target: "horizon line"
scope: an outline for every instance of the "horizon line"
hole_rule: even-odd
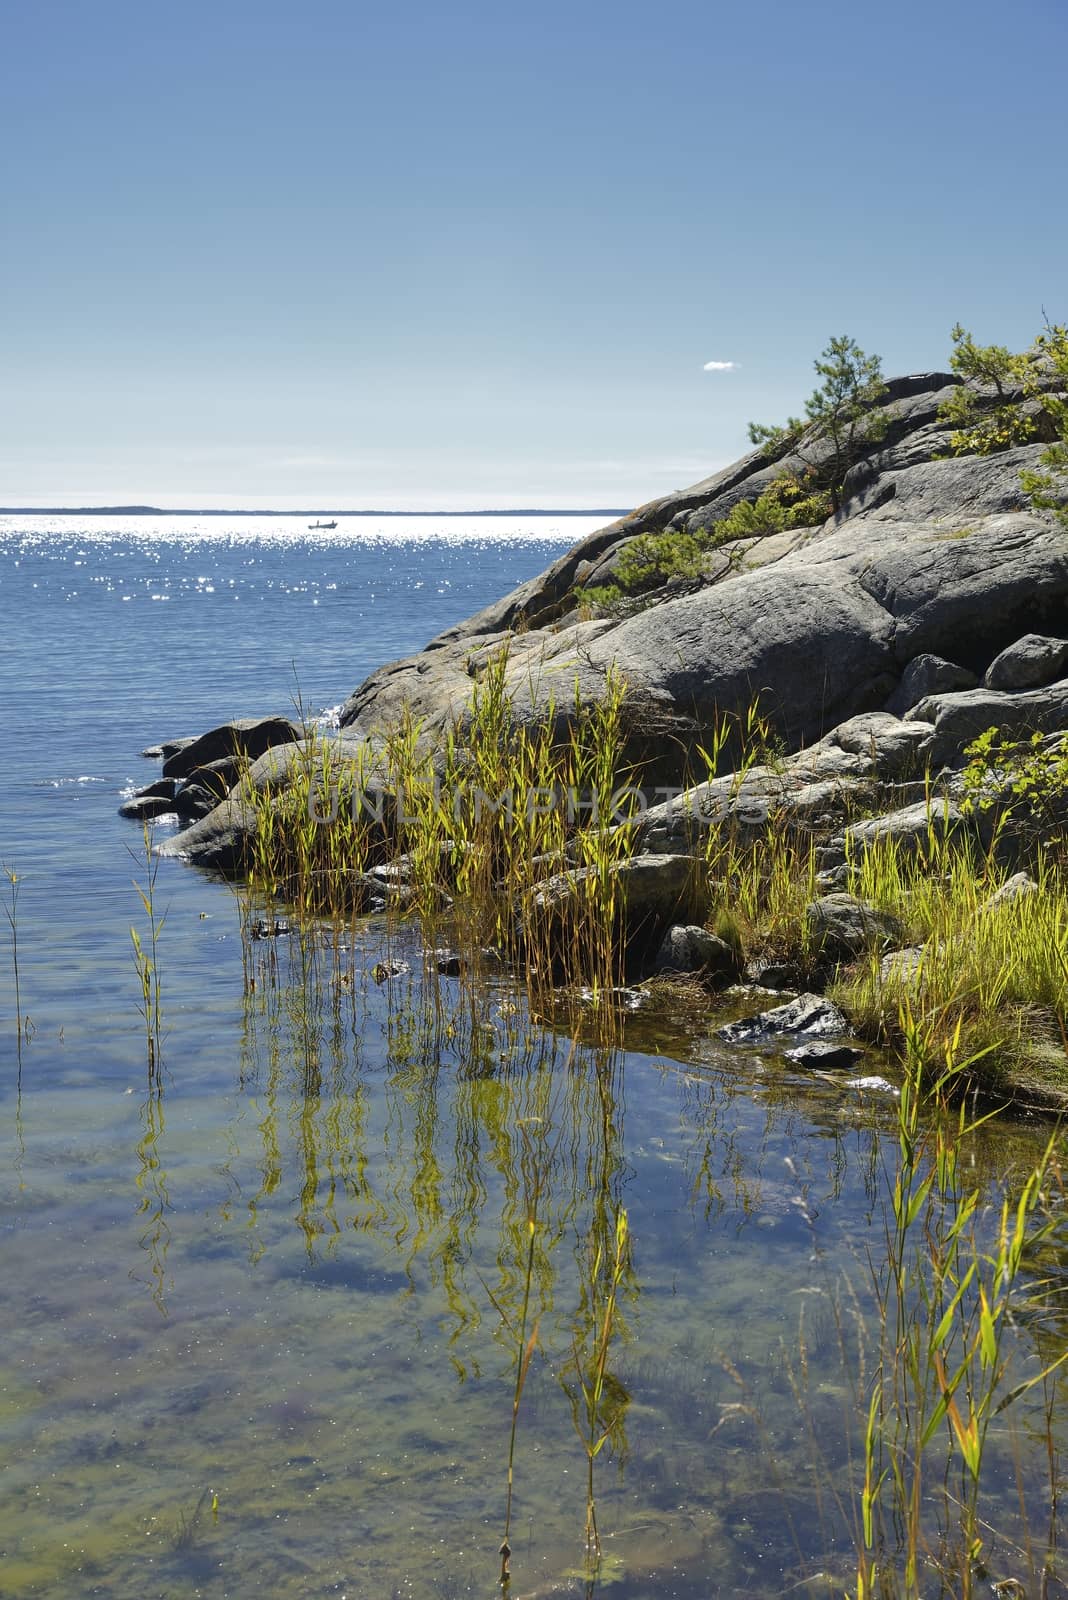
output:
[[[309,508],[305,509],[189,507],[166,508],[152,505],[128,504],[123,505],[73,506],[0,506],[0,515],[132,515],[304,517],[353,517],[434,516],[550,516],[573,515],[620,517],[629,513],[634,507],[522,507],[451,509],[385,509],[373,508],[338,510]]]

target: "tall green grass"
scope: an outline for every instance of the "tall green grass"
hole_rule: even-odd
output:
[[[27,1034],[28,1018],[24,1016],[22,1008],[18,938],[18,902],[21,880],[14,868],[4,864],[1,869],[8,884],[8,896],[4,909],[10,930],[15,1001],[15,1023],[17,1062],[21,1071],[23,1041]]]
[[[624,723],[625,683],[610,672],[601,701],[560,716],[552,699],[533,722],[515,715],[504,653],[490,660],[474,687],[467,714],[435,748],[410,716],[383,736],[375,753],[342,759],[330,740],[310,737],[284,785],[254,787],[246,781],[238,792],[254,818],[250,881],[257,895],[291,904],[297,913],[345,929],[377,888],[366,875],[378,870],[379,888],[393,886],[394,899],[421,918],[430,938],[442,929],[476,964],[487,948],[524,967],[533,996],[545,1003],[562,969],[574,983],[603,994],[619,984],[623,970],[617,865],[630,854],[629,831],[617,794],[629,778]],[[547,894],[545,880],[563,875]]]
[[[995,1092],[1012,1088],[1061,1094],[1068,1088],[1068,901],[1062,872],[1038,852],[1033,890],[998,899],[1007,875],[992,853],[984,855],[933,830],[927,848],[920,855],[886,839],[866,847],[854,863],[855,893],[898,918],[915,955],[889,959],[874,949],[838,982],[835,994],[857,1026],[938,1077],[948,1056],[970,1063],[953,1081]]]
[[[930,1082],[931,1027],[904,1008],[900,1022],[906,1060],[898,1107],[898,1148],[885,1173],[889,1192],[885,1260],[871,1262],[880,1337],[879,1358],[867,1405],[859,1502],[855,1600],[916,1600],[936,1593],[971,1600],[977,1593],[1026,1593],[1019,1571],[1006,1574],[999,1589],[987,1564],[994,1529],[985,1512],[984,1465],[996,1419],[1030,1390],[1049,1383],[1068,1351],[1023,1378],[1010,1359],[1019,1321],[1041,1287],[1029,1262],[1059,1223],[1053,1189],[1061,1189],[1056,1129],[1033,1169],[1004,1194],[993,1217],[984,1213],[982,1193],[970,1177],[968,1146],[982,1119],[967,1119],[956,1080],[970,1077],[974,1062],[956,1053],[956,1038],[945,1053],[942,1072]],[[1053,1461],[1052,1419],[1047,1406],[1047,1456]],[[1024,1578],[1035,1577],[1018,1551]],[[1050,1495],[1056,1501],[1056,1473],[1051,1469]]]
[[[161,980],[159,960],[159,941],[166,915],[157,911],[156,896],[158,859],[153,852],[149,827],[146,822],[143,836],[144,882],[133,882],[147,920],[147,945],[143,940],[137,928],[131,925],[130,934],[140,991],[139,1009],[144,1023],[150,1083],[157,1077],[162,1063],[162,1029]]]

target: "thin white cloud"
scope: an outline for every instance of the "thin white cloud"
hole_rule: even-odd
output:
[[[730,360],[725,361],[719,360],[712,360],[704,364],[703,370],[707,372],[717,372],[737,370],[739,366],[737,362]]]

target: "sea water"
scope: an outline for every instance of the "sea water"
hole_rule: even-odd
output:
[[[140,830],[116,816],[121,797],[155,774],[139,749],[238,716],[302,707],[326,717],[364,677],[539,571],[598,519],[345,519],[329,534],[285,518],[33,518],[0,520],[0,646],[4,691],[0,858],[19,878],[0,966],[0,1598],[360,1597],[489,1595],[498,1592],[517,1358],[532,1349],[514,1434],[510,1593],[638,1598],[841,1593],[852,1582],[860,1432],[870,1386],[876,1291],[896,1148],[895,1098],[796,1071],[780,1057],[727,1050],[700,1020],[655,1012],[630,1018],[621,1049],[606,1050],[529,1019],[517,988],[498,976],[474,1000],[425,968],[416,929],[367,919],[338,944],[313,928],[248,945],[231,886],[168,860],[155,879],[163,1060],[150,1061],[130,928],[145,939],[148,875]],[[622,1206],[631,1236],[609,1356],[608,1442],[594,1461],[601,1562],[585,1557],[587,1466],[580,1376],[596,1335],[589,1289]],[[1024,1412],[1034,1437],[1000,1431],[986,1513],[1007,1534],[994,1576],[1011,1573],[1022,1482],[1036,1523],[1046,1515],[1040,1421]],[[987,1126],[970,1151],[989,1202],[1035,1160],[1049,1129],[1023,1120]],[[1064,1345],[1064,1249],[1050,1249],[1052,1283],[1019,1335],[1021,1372]],[[13,933],[26,1038],[16,1047]],[[385,948],[398,973],[379,983]]]

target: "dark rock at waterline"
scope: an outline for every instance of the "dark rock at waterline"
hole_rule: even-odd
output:
[[[144,748],[140,753],[143,758],[155,760],[166,760],[173,756],[183,749],[195,743],[198,736],[188,736],[182,738],[172,739]]]
[[[737,1021],[717,1029],[717,1037],[731,1044],[766,1044],[784,1035],[803,1036],[806,1040],[834,1036],[848,1031],[848,1023],[843,1013],[825,996],[807,993],[784,1005]]]
[[[174,779],[162,778],[141,788],[118,807],[118,814],[122,817],[143,822],[175,811],[174,800],[177,784]]]
[[[263,718],[238,719],[210,730],[187,744],[183,743],[174,753],[164,759],[163,776],[183,779],[191,775],[195,770],[224,758],[243,757],[252,762],[276,745],[300,742],[302,732],[288,719],[277,715]]]
[[[219,800],[225,798],[230,791],[242,768],[242,758],[235,756],[221,758],[198,767],[189,775],[188,782],[196,782]]]
[[[734,975],[738,966],[737,954],[726,941],[699,925],[691,924],[674,924],[667,929],[660,944],[652,969],[659,975],[699,973],[726,979]]]
[[[459,977],[473,968],[488,971],[502,970],[507,964],[500,951],[492,947],[484,947],[470,952],[463,952],[448,948],[441,948],[429,952],[428,959],[440,976]]]
[[[240,871],[248,863],[256,833],[256,816],[251,807],[236,799],[226,799],[181,833],[161,844],[156,852],[159,856],[184,858],[199,866],[224,872]]]
[[[273,919],[259,918],[252,923],[249,929],[249,935],[254,940],[260,940],[280,937],[290,934],[290,925],[283,919],[271,918]]]
[[[897,918],[848,893],[831,893],[808,904],[805,914],[808,931],[815,946],[822,954],[834,959],[855,957],[872,948],[885,947],[901,937],[903,931]]]
[[[998,690],[1019,690],[1051,684],[1061,676],[1068,661],[1068,640],[1028,633],[1002,652],[991,664],[983,678],[983,687]]]
[[[141,822],[146,822],[162,816],[175,814],[174,798],[158,794],[140,793],[123,802],[118,809],[118,814],[124,818]]]
[[[150,797],[173,798],[178,786],[177,780],[170,778],[161,778],[137,790],[137,797]]]
[[[865,1054],[860,1048],[828,1040],[816,1039],[784,1051],[786,1059],[799,1066],[829,1070],[851,1069]]]
[[[183,820],[192,821],[206,817],[219,803],[221,797],[199,782],[189,782],[178,785],[170,808]]]

